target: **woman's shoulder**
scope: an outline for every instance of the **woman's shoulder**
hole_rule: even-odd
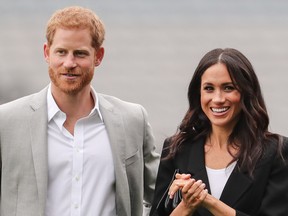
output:
[[[267,157],[281,157],[282,159],[287,161],[288,159],[288,137],[282,135],[274,134],[268,139],[267,139],[265,147],[264,154]]]
[[[288,137],[284,136],[280,136],[282,139],[283,140],[282,145],[282,150],[283,156],[285,160],[288,160]]]
[[[280,137],[282,137],[284,145],[286,145],[287,147],[288,143],[288,137],[280,135]]]

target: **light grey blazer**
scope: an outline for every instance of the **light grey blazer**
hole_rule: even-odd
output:
[[[46,98],[47,92],[47,87],[38,93],[24,97],[9,103],[0,106],[0,167],[1,181],[0,202],[1,216],[44,216],[47,192],[47,181],[48,177],[47,158],[47,102]],[[159,156],[155,151],[154,141],[150,126],[147,120],[146,112],[142,106],[122,101],[114,97],[98,94],[100,108],[109,137],[112,149],[115,169],[116,183],[116,207],[118,216],[141,216],[143,211],[143,200],[148,205],[152,202],[156,176],[159,160]]]

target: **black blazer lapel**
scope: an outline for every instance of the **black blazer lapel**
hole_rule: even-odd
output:
[[[188,164],[187,168],[188,172],[193,176],[191,177],[197,180],[201,180],[205,183],[209,193],[211,193],[208,177],[205,165],[205,161],[204,146],[205,140],[203,139],[199,139],[201,140],[194,141],[192,145],[192,142],[191,144],[187,143],[186,145],[189,146],[189,149],[185,149],[184,151],[188,152]],[[206,209],[201,207],[197,209],[197,213],[194,215],[213,216],[207,209]]]
[[[197,180],[201,180],[206,184],[206,188],[210,191],[210,187],[206,170],[205,164],[204,145],[204,139],[199,139],[201,140],[194,141],[194,143],[183,143],[183,150],[187,152],[188,153],[187,162],[188,160],[187,168],[188,172],[193,176],[191,177]],[[184,149],[188,147],[189,145],[189,149]]]
[[[235,204],[249,188],[250,187],[252,186],[252,179],[248,177],[248,175],[246,172],[242,173],[239,170],[237,164],[236,165],[227,182],[225,186],[221,195],[220,200],[224,202],[228,205],[231,206],[235,206]]]

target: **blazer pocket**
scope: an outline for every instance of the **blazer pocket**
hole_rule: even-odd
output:
[[[128,157],[125,161],[126,166],[128,166],[134,163],[139,160],[140,156],[139,153],[139,149],[137,149],[137,151],[132,155]]]

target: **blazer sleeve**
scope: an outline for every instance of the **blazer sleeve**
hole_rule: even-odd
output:
[[[166,157],[169,152],[168,148],[169,146],[169,141],[170,140],[166,139],[163,146],[161,156],[157,177],[155,191],[154,198],[151,211],[150,216],[164,216],[169,215],[168,213],[164,211],[164,202],[166,197],[167,189],[169,185],[174,174],[175,168],[173,162],[173,160],[169,159],[162,159]]]
[[[154,137],[152,131],[152,129],[147,119],[147,114],[146,110],[142,107],[141,106],[144,117],[144,134],[143,147],[144,169],[144,197],[143,206],[144,210],[143,215],[148,215],[150,212],[154,193],[156,177],[159,164],[159,155],[155,150]]]
[[[274,158],[271,160],[272,166],[264,196],[262,200],[260,208],[256,216],[284,216],[288,215],[288,167],[287,163],[288,155],[288,139],[284,137],[283,155],[282,159],[278,154],[274,154]],[[237,211],[235,216],[249,216],[243,212]]]
[[[288,152],[288,141],[285,137],[284,141],[283,156],[285,160],[285,164],[283,159],[278,156],[274,158],[273,164],[268,182],[267,189],[260,208],[259,215],[275,216],[288,215],[288,168],[287,164]]]

